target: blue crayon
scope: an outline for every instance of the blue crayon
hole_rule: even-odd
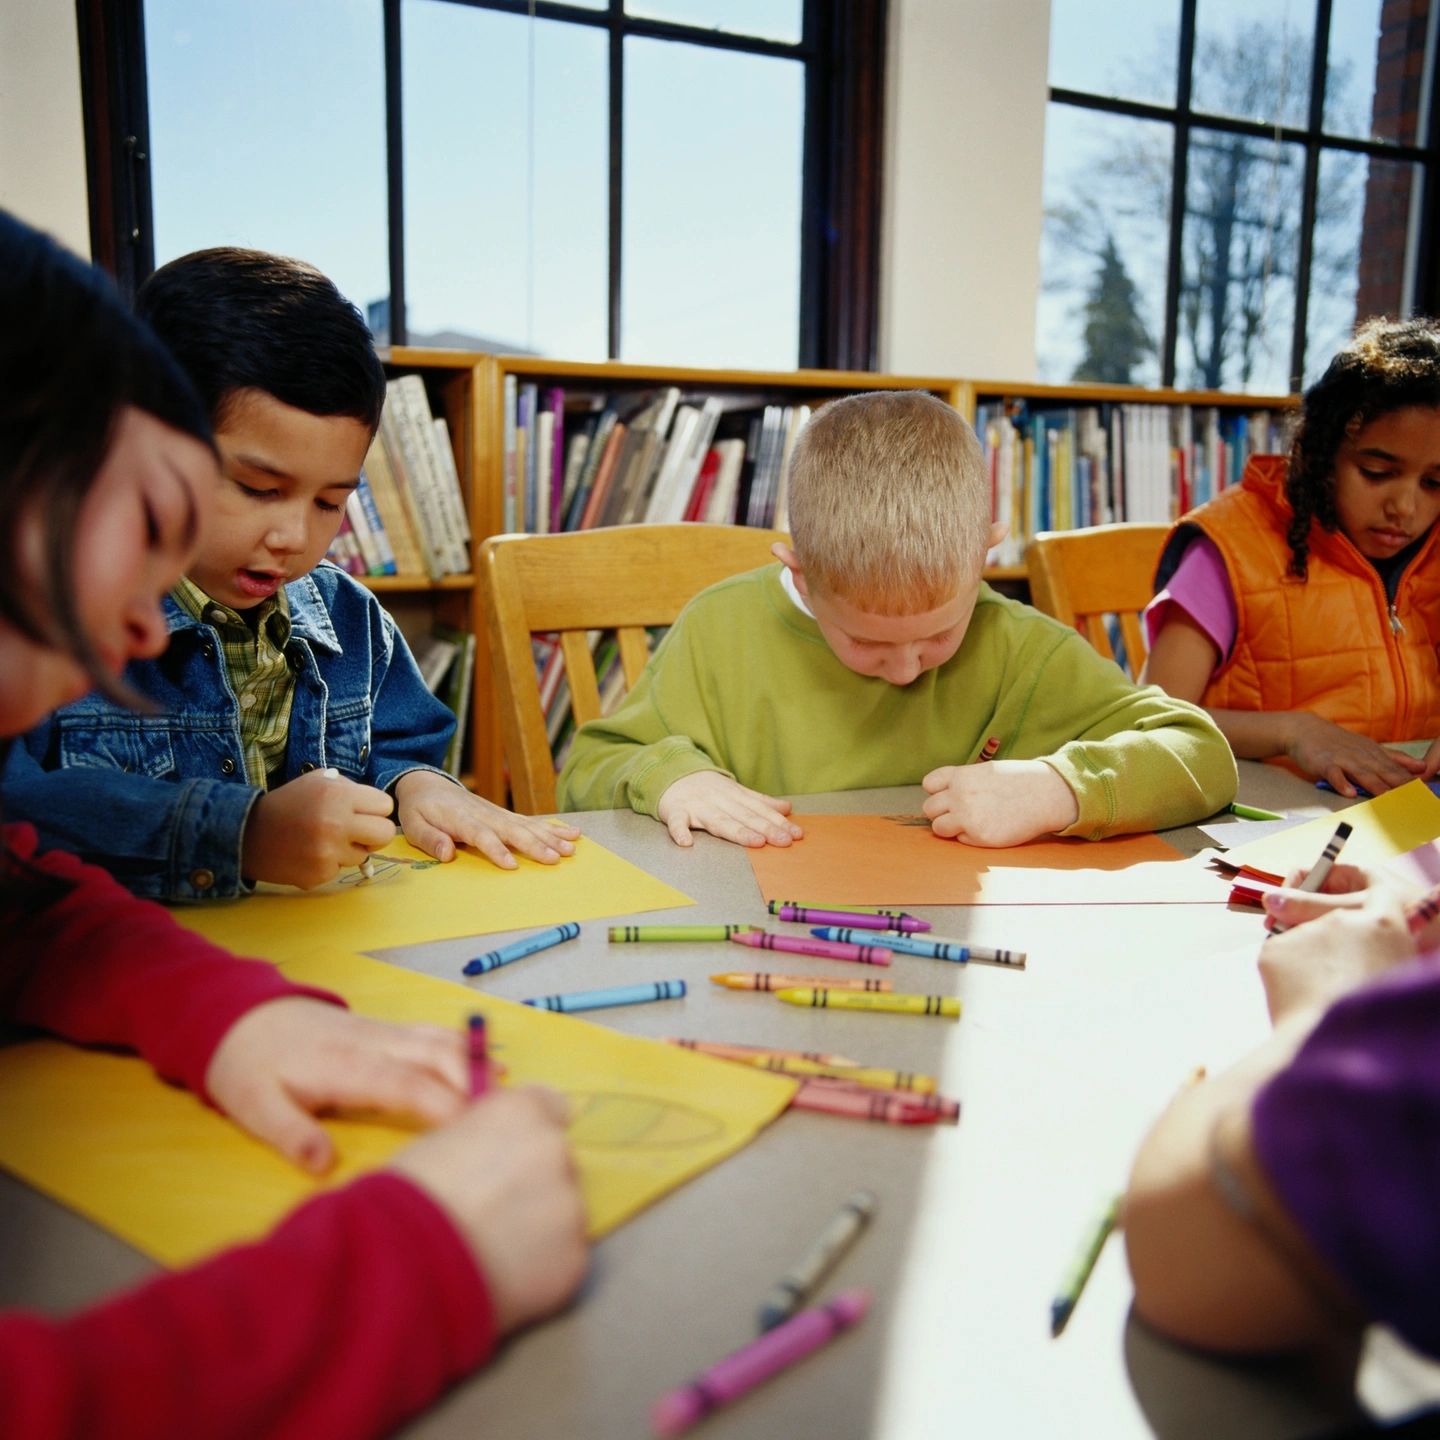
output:
[[[462,973],[467,976],[483,974],[543,950],[577,937],[580,930],[578,923],[566,922],[483,954],[466,962]]]
[[[683,979],[673,980],[620,986],[532,998],[522,1001],[525,1005],[554,1012],[569,1013],[684,997],[687,985]]]
[[[1027,960],[1025,952],[969,945],[928,936],[906,935],[886,935],[884,946],[897,953],[964,963],[974,961],[1024,968]],[[865,937],[872,932],[835,926],[812,927],[811,933],[822,939],[852,943],[865,943]]]

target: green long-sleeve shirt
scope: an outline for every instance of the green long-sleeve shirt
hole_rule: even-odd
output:
[[[671,629],[636,686],[615,713],[580,728],[558,784],[562,809],[630,808],[654,816],[663,792],[677,779],[700,770],[719,770],[753,789],[778,796],[916,783],[936,766],[973,761],[989,735],[1000,738],[999,759],[1046,759],[1076,793],[1080,818],[1065,834],[1091,838],[1181,825],[1218,811],[1235,796],[1238,775],[1227,743],[1204,711],[1152,687],[1137,688],[1074,631],[983,586],[965,639],[951,660],[903,687],[852,672],[833,655],[815,622],[783,591],[778,565],[725,580],[696,596]]]

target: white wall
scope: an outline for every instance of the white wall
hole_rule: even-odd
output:
[[[81,256],[90,256],[89,227],[77,26],[73,0],[0,0],[0,206],[54,235]]]
[[[1026,380],[1035,374],[1035,309],[1038,290],[1050,0],[891,0],[887,97],[887,138],[881,262],[880,365],[885,371]]]

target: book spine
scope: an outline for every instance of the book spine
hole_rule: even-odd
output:
[[[512,533],[516,530],[517,514],[517,458],[516,447],[517,381],[514,374],[504,376],[502,401],[503,421],[503,495],[502,512],[504,533]]]
[[[362,574],[382,574],[379,563],[378,551],[370,532],[368,522],[357,490],[347,497],[344,508],[345,516],[343,524],[354,541],[362,563]]]
[[[527,533],[536,533],[537,494],[536,490],[537,418],[538,386],[532,382],[520,386],[519,423],[524,432],[523,466],[519,466],[522,503],[520,509],[523,527]]]
[[[456,728],[447,751],[444,768],[453,776],[459,777],[464,751],[467,726],[471,709],[476,648],[476,638],[473,633],[466,633],[455,666],[455,681],[449,696],[450,707],[456,717]]]
[[[414,435],[421,479],[440,551],[447,573],[463,573],[469,569],[467,549],[456,521],[457,498],[453,504],[447,494],[448,482],[436,442],[434,419],[421,377],[414,374],[401,377],[400,383],[410,427]]]
[[[383,438],[377,433],[365,462],[367,486],[371,493],[394,552],[397,574],[421,575],[426,572],[419,545],[395,482]]]
[[[391,470],[419,544],[426,574],[433,580],[447,573],[418,477],[420,464],[413,437],[404,415],[404,401],[397,389],[398,381],[387,383],[387,400],[382,412],[381,429]]]
[[[358,498],[373,545],[378,568],[372,569],[371,573],[390,575],[397,574],[397,566],[393,548],[366,475],[363,471],[355,494]]]
[[[456,462],[455,451],[447,419],[437,416],[433,421],[435,448],[442,475],[444,489],[453,511],[457,530],[464,545],[468,547],[472,534],[469,517],[469,506]],[[464,557],[468,567],[468,552]]]
[[[548,502],[547,529],[552,532],[561,528],[561,505],[564,486],[566,461],[565,438],[565,390],[559,386],[550,388],[548,399],[549,410],[553,418],[553,425]]]

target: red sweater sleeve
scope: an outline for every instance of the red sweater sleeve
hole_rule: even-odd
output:
[[[167,1274],[63,1322],[17,1312],[0,1317],[0,1433],[36,1440],[223,1440],[265,1437],[325,1440],[383,1435],[489,1356],[495,1342],[493,1307],[479,1272],[451,1222],[428,1196],[400,1176],[381,1172],[309,1201],[262,1242],[231,1250],[187,1272]]]
[[[67,884],[53,903],[34,909],[12,907],[5,916],[6,944],[0,952],[0,1013],[76,1042],[112,1045],[137,1051],[162,1075],[204,1095],[204,1075],[218,1041],[240,1016],[264,1001],[299,994],[343,1005],[333,993],[291,985],[267,962],[238,958],[183,928],[160,905],[135,898],[104,871],[57,850],[37,857],[34,828],[16,825],[4,828],[4,840],[12,854],[40,873]]]

